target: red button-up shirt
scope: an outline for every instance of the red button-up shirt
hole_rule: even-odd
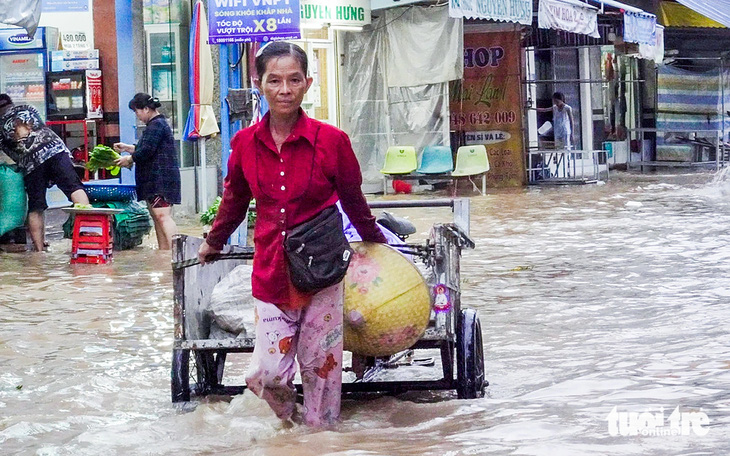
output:
[[[376,224],[361,189],[362,179],[360,168],[347,134],[332,126],[308,117],[300,109],[300,117],[278,153],[269,128],[269,115],[256,125],[240,131],[234,136],[222,201],[207,240],[211,247],[221,249],[229,235],[243,222],[251,197],[256,198],[257,216],[254,231],[254,255],[252,281],[253,297],[285,309],[301,308],[309,300],[291,285],[283,243],[286,230],[310,219],[339,199],[343,208],[363,240],[385,243],[386,240]]]

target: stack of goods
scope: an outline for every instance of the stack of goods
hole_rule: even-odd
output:
[[[131,249],[141,244],[144,236],[150,232],[152,225],[147,207],[136,201],[131,202],[117,202],[95,203],[96,204],[101,204],[97,207],[109,207],[123,210],[123,212],[114,216],[114,245],[116,249],[123,250]]]
[[[99,213],[92,213],[92,208],[88,205],[75,204],[72,212],[75,216],[72,230],[73,234],[72,239],[71,263],[98,264],[106,263],[112,260],[113,241],[111,235],[111,222],[109,212]]]
[[[91,50],[71,50],[51,51],[50,60],[50,68],[52,72],[59,72],[73,70],[98,70],[100,62],[98,48]]]
[[[120,209],[124,212],[114,214],[113,228],[114,250],[121,250],[131,249],[141,244],[144,236],[150,232],[152,225],[148,209],[142,204],[135,200],[134,186],[92,185],[87,185],[86,190],[93,207]],[[71,238],[73,233],[73,215],[63,224],[64,237]]]

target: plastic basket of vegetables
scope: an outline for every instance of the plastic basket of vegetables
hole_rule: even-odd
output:
[[[120,167],[116,166],[114,162],[121,157],[114,149],[101,144],[94,147],[89,156],[89,160],[86,164],[86,168],[91,172],[95,172],[99,169],[108,169],[113,176],[119,175]]]

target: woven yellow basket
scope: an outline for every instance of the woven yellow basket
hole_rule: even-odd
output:
[[[344,319],[344,348],[358,355],[373,356],[388,356],[411,347],[424,333],[428,324],[431,307],[431,298],[428,286],[420,272],[406,257],[396,250],[386,245],[377,243],[356,242],[351,244],[354,252],[345,280]]]

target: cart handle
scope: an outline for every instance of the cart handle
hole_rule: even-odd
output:
[[[221,253],[210,256],[209,262],[234,259],[245,260],[252,260],[254,253],[254,247],[240,247],[241,251],[226,253]],[[389,246],[405,254],[420,256],[427,256],[433,247],[428,245],[414,244],[402,244]],[[176,262],[172,262],[172,270],[178,270],[188,268],[200,264],[198,257]]]
[[[254,251],[253,247],[242,247],[243,251],[237,252],[215,254],[210,256],[208,261],[212,262],[214,261],[234,259],[248,260],[252,260]],[[194,266],[200,264],[200,260],[196,257],[194,258],[177,262],[172,262],[172,270],[178,270]]]

